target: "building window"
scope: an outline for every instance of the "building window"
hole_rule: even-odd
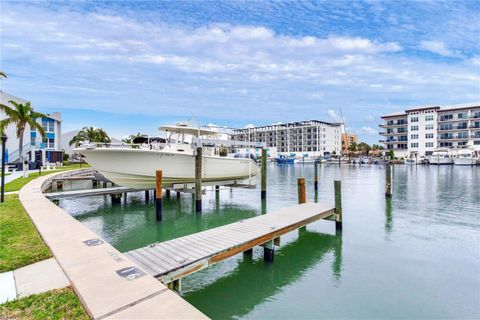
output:
[[[429,148],[433,148],[433,142],[427,142],[425,145],[425,147]]]
[[[418,122],[419,120],[419,118],[417,117],[411,117],[411,122]]]
[[[418,134],[412,134],[411,137],[411,139],[418,139]]]
[[[433,121],[434,120],[434,116],[432,115],[427,115],[425,118],[426,121]]]
[[[434,125],[433,124],[429,124],[425,126],[425,129],[428,130],[433,130],[434,129]]]
[[[411,129],[411,131],[418,131],[418,126],[412,126]]]
[[[427,133],[425,136],[426,139],[433,139],[434,136],[433,133]]]
[[[414,148],[418,148],[418,143],[411,143],[411,147]]]
[[[444,121],[451,120],[453,119],[453,115],[451,114],[449,115],[441,115],[440,117],[440,121]]]

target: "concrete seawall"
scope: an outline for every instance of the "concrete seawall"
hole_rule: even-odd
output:
[[[42,192],[50,186],[53,178],[75,174],[84,174],[91,168],[57,173],[40,177],[30,182],[19,191],[19,198],[27,213],[35,225],[39,233],[66,275],[90,317],[97,319],[206,319],[207,317],[157,280],[146,273],[141,275],[143,270],[117,250],[45,197]],[[130,270],[134,273],[122,278],[121,274],[127,274]]]

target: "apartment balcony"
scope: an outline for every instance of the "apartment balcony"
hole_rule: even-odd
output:
[[[438,122],[442,123],[455,122],[459,122],[466,121],[470,118],[468,117],[464,117],[466,118],[460,118],[444,119],[438,118]]]
[[[438,131],[453,131],[468,130],[468,126],[464,126],[458,127],[460,126],[453,126],[455,127],[447,128],[438,128]]]
[[[407,127],[408,125],[408,123],[396,123],[392,124],[380,124],[379,127],[384,128],[402,127]]]
[[[470,138],[467,136],[450,136],[448,137],[439,137],[439,140],[444,141],[452,141],[463,140],[467,140]]]

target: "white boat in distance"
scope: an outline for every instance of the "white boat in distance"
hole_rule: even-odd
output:
[[[164,187],[173,188],[178,188],[194,183],[195,171],[195,153],[191,143],[192,138],[213,138],[219,133],[212,130],[191,127],[183,123],[181,124],[163,126],[158,129],[167,132],[168,136],[166,143],[162,146],[145,144],[141,146],[135,145],[103,145],[90,144],[73,149],[82,155],[89,164],[100,173],[116,184],[121,186],[138,189],[151,189],[156,187],[156,170],[162,170],[162,183]],[[220,182],[229,182],[233,183],[257,176],[260,172],[260,167],[249,157],[222,157],[216,154],[216,147],[202,147],[202,185],[214,185]]]
[[[449,165],[453,164],[453,160],[450,155],[447,149],[438,149],[433,152],[429,159],[429,163],[433,165]]]
[[[479,159],[474,150],[468,149],[463,149],[458,151],[457,155],[455,156],[453,160],[455,165],[464,165],[471,166],[479,164]]]

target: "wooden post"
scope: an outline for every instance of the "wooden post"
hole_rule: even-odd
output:
[[[127,193],[125,193],[123,194],[124,200],[125,205],[127,202]]]
[[[220,190],[220,186],[219,185],[215,185],[215,190],[217,194]]]
[[[317,191],[318,189],[318,164],[315,160],[314,165],[314,190]]]
[[[168,189],[166,189],[166,198],[168,198],[169,199],[171,195],[171,191]]]
[[[272,239],[271,241],[269,241],[263,245],[264,251],[264,261],[270,263],[274,261],[274,244]]]
[[[163,176],[162,170],[157,170],[156,173],[156,188],[155,192],[156,208],[156,220],[158,221],[162,221],[163,217],[162,198],[162,174]]]
[[[111,197],[112,204],[120,204],[121,202],[122,195],[120,194],[112,194]]]
[[[336,229],[341,230],[342,228],[342,206],[341,185],[341,181],[335,180],[334,183],[335,204],[336,222]]]
[[[195,204],[196,212],[201,212],[202,210],[202,180],[201,182],[202,174],[202,147],[197,147],[196,151],[195,162]]]
[[[103,182],[103,188],[107,188],[107,182]]]
[[[98,180],[94,179],[92,181],[92,185],[93,187],[97,187],[98,183]]]
[[[177,200],[178,199],[182,198],[181,197],[181,192],[177,190],[176,193]]]
[[[392,165],[388,164],[386,166],[386,187],[385,196],[387,197],[391,197],[392,195],[392,179],[391,166]]]
[[[63,188],[63,182],[61,180],[57,180],[57,189],[60,188],[60,189]]]
[[[301,204],[306,203],[306,198],[305,183],[305,179],[303,178],[298,178],[298,203]]]
[[[150,195],[150,191],[149,190],[145,190],[145,202],[149,202]]]
[[[267,150],[264,148],[262,148],[261,163],[261,199],[266,199],[267,187]]]

